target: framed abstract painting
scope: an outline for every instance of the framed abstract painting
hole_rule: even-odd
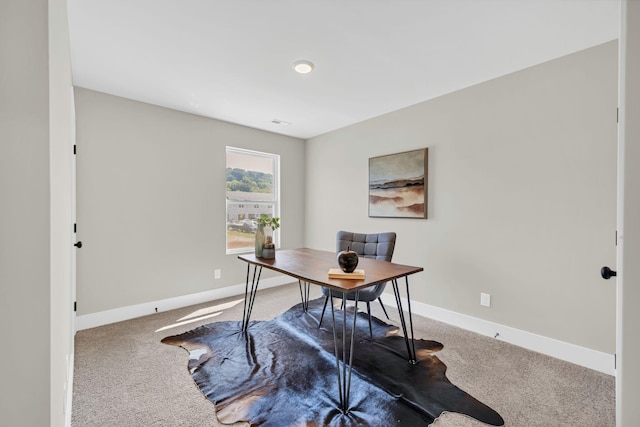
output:
[[[428,148],[370,158],[369,163],[369,217],[420,218],[427,218],[427,194]]]

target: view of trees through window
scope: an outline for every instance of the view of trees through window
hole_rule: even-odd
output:
[[[226,167],[227,253],[247,252],[253,250],[255,245],[255,233],[257,229],[257,219],[262,213],[271,217],[278,216],[279,208],[278,193],[279,155],[227,147],[226,158]],[[273,235],[275,240],[277,245],[277,236]]]
[[[226,187],[228,191],[256,192],[265,193],[273,193],[273,175],[261,172],[249,171],[237,168],[230,168],[228,167],[226,171]]]

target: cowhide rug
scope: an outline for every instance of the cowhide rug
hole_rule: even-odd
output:
[[[195,382],[205,396],[215,404],[219,422],[226,423],[245,421],[257,426],[424,426],[430,424],[444,411],[462,413],[494,426],[504,425],[504,421],[498,413],[449,382],[446,376],[446,366],[433,354],[443,348],[442,343],[426,340],[415,340],[418,365],[407,363],[406,344],[396,328],[373,317],[373,342],[370,338],[366,313],[357,313],[356,336],[349,413],[345,415],[340,411],[330,307],[319,330],[318,324],[323,302],[321,298],[310,302],[308,312],[304,313],[301,303],[271,321],[251,321],[246,335],[241,332],[241,322],[219,322],[208,324],[182,334],[163,338],[162,343],[184,347],[189,353],[188,368]],[[346,312],[349,333],[353,320],[353,309]],[[336,321],[341,325],[343,312],[336,309]],[[339,350],[342,355],[341,326],[338,331]]]

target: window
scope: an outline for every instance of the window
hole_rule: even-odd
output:
[[[253,251],[255,246],[255,234],[257,227],[256,219],[262,214],[266,214],[271,217],[279,215],[279,155],[253,151],[230,147],[226,147],[226,219],[227,237],[226,242],[227,254]],[[274,234],[274,242],[278,245],[278,229]]]

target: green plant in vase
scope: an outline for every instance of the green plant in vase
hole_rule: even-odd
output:
[[[271,217],[266,214],[261,214],[257,221],[257,228],[255,236],[255,253],[256,257],[260,258],[264,257],[264,249],[267,249],[267,257],[272,258],[275,256],[275,247],[273,243],[273,232],[280,227],[280,217]]]

